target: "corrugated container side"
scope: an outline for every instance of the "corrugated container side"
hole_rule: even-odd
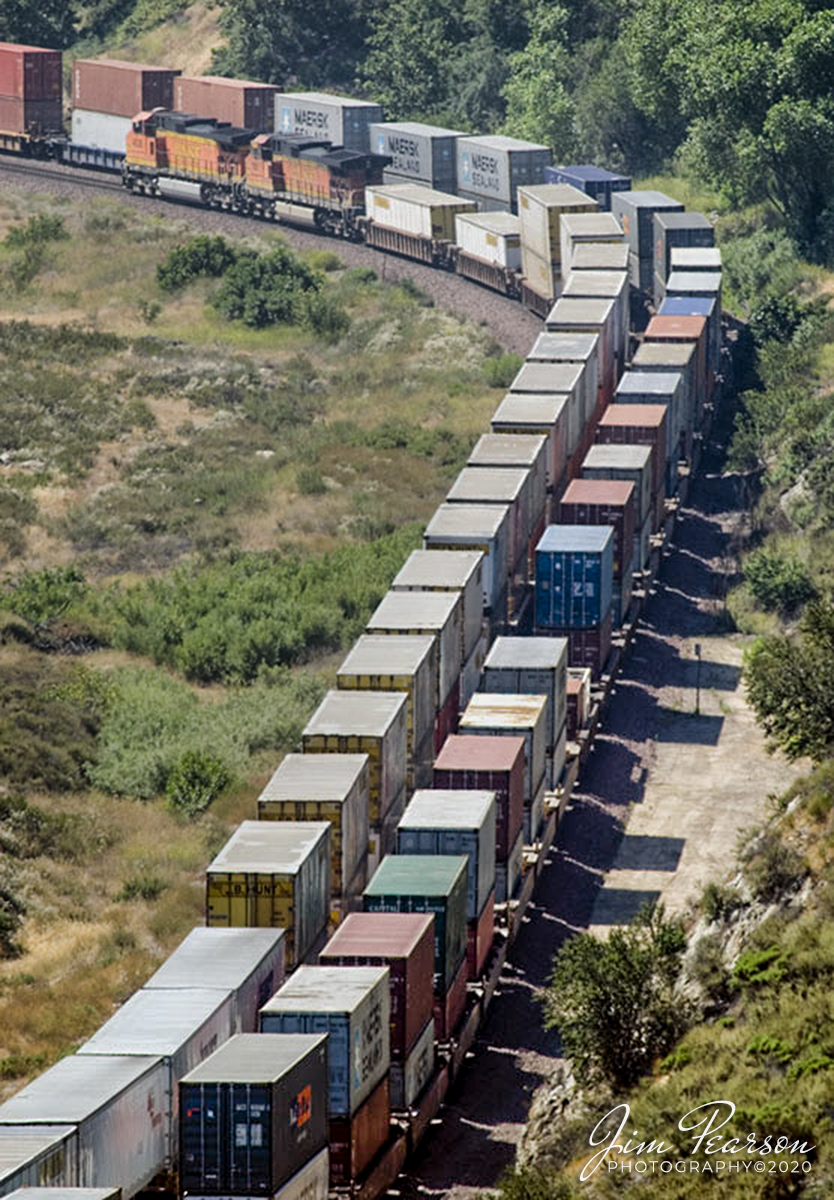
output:
[[[72,101],[73,109],[132,118],[141,112],[147,112],[155,108],[174,109],[174,79],[181,74],[180,70],[129,62],[97,59],[85,60],[75,59],[72,70]]]
[[[278,91],[276,87],[245,80],[237,80],[206,76],[198,77],[180,76],[174,80],[174,106],[176,110],[229,122],[234,126],[252,129],[258,132],[269,133],[273,131],[275,97]]]
[[[539,187],[521,187],[518,196],[518,209],[521,226],[522,245],[531,251],[546,263],[560,264],[561,260],[561,218],[564,213],[594,212],[599,208],[595,200],[570,185],[555,185],[549,184]]]
[[[521,251],[521,266],[522,274],[529,285],[539,296],[546,300],[554,301],[562,292],[562,276],[560,264],[551,262],[536,253],[527,245],[522,242]]]
[[[482,261],[503,267],[509,270],[517,270],[521,268],[521,246],[518,228],[513,231],[502,231],[497,228],[492,228],[465,214],[457,214],[455,220],[455,241],[462,251]]]
[[[613,582],[613,530],[579,526],[549,526],[536,549],[535,618],[537,628],[585,628],[599,626],[610,608]]]
[[[126,138],[132,127],[132,118],[84,110],[77,108],[72,112],[72,141],[79,145],[103,149],[116,153],[124,154],[126,150]]]
[[[495,203],[509,206],[514,213],[517,209],[516,192],[520,186],[543,184],[545,167],[550,165],[551,155],[547,147],[511,138],[488,136],[460,137],[457,146],[457,174],[459,187],[462,191]]]
[[[62,133],[64,128],[61,100],[31,100],[0,96],[0,130],[7,133],[24,133],[34,136]]]
[[[453,192],[457,190],[456,144],[461,132],[414,122],[375,122],[370,125],[371,151],[392,158],[390,169],[386,174],[402,181],[424,182],[430,186]]]
[[[472,697],[459,722],[461,733],[477,736],[523,736],[525,743],[525,801],[529,801],[536,793],[545,773],[547,742],[547,695],[516,694],[510,697],[502,693],[479,692]]]
[[[0,96],[27,102],[56,102],[60,105],[62,89],[62,56],[61,51],[6,42],[0,44]]]
[[[423,239],[454,241],[456,216],[460,214],[475,211],[475,204],[457,196],[410,184],[390,186],[386,185],[365,188],[366,215],[380,226],[397,230]]]
[[[667,411],[662,405],[646,406],[611,404],[602,415],[595,434],[600,444],[618,444],[647,445],[652,448],[652,495],[663,489],[667,460],[666,456],[667,436]]]
[[[522,867],[524,836],[521,826],[516,838],[504,862],[496,863],[496,903],[503,904],[513,898],[522,875]]]
[[[496,807],[494,794],[486,792],[467,793],[458,791],[447,797],[436,791],[417,791],[401,817],[397,832],[397,853],[403,855],[466,855],[468,860],[467,881],[467,920],[477,918],[495,885]],[[466,799],[472,799],[470,816]],[[441,807],[451,809],[447,814],[441,813]]]
[[[570,435],[571,399],[570,395],[540,395],[530,396],[508,393],[495,412],[491,420],[492,433],[517,434],[524,435],[539,434],[547,437],[549,445],[547,460],[547,481],[551,488],[558,486],[566,467]]]
[[[459,677],[463,657],[462,644],[462,598],[453,592],[408,594],[389,590],[369,619],[366,628],[369,634],[381,636],[405,636],[412,635],[433,636],[436,644],[433,717],[446,701]]]
[[[574,480],[565,491],[559,506],[559,523],[573,525],[610,525],[614,531],[613,556],[613,573],[615,582],[621,579],[626,568],[630,565],[635,524],[634,483],[629,481]]]
[[[580,628],[571,628],[565,627],[550,629],[540,628],[538,632],[567,638],[570,667],[590,668],[593,678],[598,679],[603,672],[611,651],[612,627],[612,613],[610,608],[608,614],[599,625]]]
[[[635,518],[637,526],[641,526],[651,511],[653,470],[652,451],[650,445],[629,445],[616,448],[612,446],[595,445],[590,448],[582,466],[582,479],[613,479],[630,480],[635,483]]]
[[[288,1181],[272,1200],[329,1200],[330,1170],[329,1149],[326,1148],[310,1160],[293,1178]]]
[[[503,619],[508,580],[509,508],[500,506],[455,505],[441,504],[430,521],[424,533],[424,548],[457,550],[465,548],[483,551],[484,556],[482,581],[484,606],[491,611],[493,621]]]
[[[392,1063],[390,1073],[391,1107],[395,1110],[410,1109],[418,1099],[433,1073],[435,1062],[435,1029],[433,1017],[430,1016],[413,1047],[404,1062]]]
[[[481,979],[495,939],[495,889],[492,890],[479,916],[468,921],[467,964],[468,976],[471,981]]]
[[[567,643],[560,647],[553,639],[541,639],[549,646],[554,647],[556,662],[535,664],[530,651],[531,638],[499,637],[495,641],[484,665],[481,690],[492,693],[539,694],[547,696],[547,744],[549,748],[556,744],[565,721],[566,707]]]
[[[382,122],[384,115],[380,105],[335,95],[297,92],[277,94],[275,98],[275,131],[285,134],[298,134],[327,139],[333,144],[365,153],[370,152],[370,127],[373,122]]]
[[[0,1196],[9,1195],[18,1189],[49,1186],[66,1189],[77,1187],[79,1170],[77,1134],[75,1126],[62,1126],[0,1126]]]
[[[343,1186],[351,1183],[359,1177],[371,1163],[388,1140],[390,1120],[390,1103],[389,1080],[387,1075],[352,1117],[337,1116],[330,1120],[330,1179],[331,1187]]]
[[[483,554],[479,551],[453,551],[415,550],[390,585],[392,591],[421,591],[455,592],[461,595],[462,658],[465,662],[477,643],[483,627]]]
[[[496,796],[496,864],[505,862],[521,829],[525,782],[525,742],[522,736],[507,737],[497,736],[491,738],[461,735],[450,737],[435,761],[433,788],[448,790],[482,790],[494,792]]]

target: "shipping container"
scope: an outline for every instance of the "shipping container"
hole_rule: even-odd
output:
[[[316,92],[278,93],[275,98],[275,131],[287,135],[299,134],[325,139],[335,146],[364,153],[371,152],[370,126],[383,120],[384,114],[381,106],[373,102],[333,94]]]
[[[630,315],[630,287],[626,272],[608,271],[579,271],[571,274],[562,293],[565,299],[611,299],[615,302],[614,324],[614,353],[616,357],[616,370],[619,375],[628,356]]]
[[[521,271],[525,282],[542,300],[553,302],[561,294],[562,286],[562,277],[561,264],[542,257],[534,252],[530,246],[522,242],[521,247]]]
[[[633,592],[635,558],[632,558],[620,579],[614,579],[612,606],[612,625],[617,627],[625,623],[629,613]]]
[[[545,167],[551,163],[551,152],[546,146],[503,135],[461,136],[457,143],[457,180],[459,190],[484,202],[491,202],[513,212],[517,212],[516,195],[518,187],[543,183]]]
[[[525,780],[525,741],[523,736],[494,736],[490,737],[461,735],[449,737],[435,760],[433,782],[433,787],[442,790],[469,790],[494,792],[496,799],[496,863],[505,863],[522,828]]]
[[[484,606],[494,621],[504,620],[509,573],[509,541],[510,527],[509,508],[495,505],[464,505],[443,503],[439,506],[430,520],[423,535],[424,549],[462,550],[480,550],[484,556],[482,567],[483,595]]]
[[[667,287],[667,295],[660,307],[658,317],[696,318],[701,317],[706,321],[706,340],[705,344],[707,392],[709,398],[712,391],[712,379],[719,369],[721,345],[721,298],[713,295],[705,296],[695,296],[673,295]],[[652,332],[657,332],[656,326]],[[649,324],[654,326],[654,321]]]
[[[522,877],[524,836],[521,826],[515,840],[508,853],[505,861],[496,863],[496,904],[505,904],[515,896],[520,881]],[[521,814],[523,826],[523,805]]]
[[[75,1127],[70,1125],[45,1127],[31,1126],[0,1125],[0,1196],[6,1196],[24,1188],[28,1190],[48,1186],[65,1189],[75,1188],[79,1177],[78,1148]]]
[[[261,1032],[265,1034],[303,1033],[327,1033],[328,1104],[328,1117],[352,1116],[387,1074],[390,1060],[390,987],[388,967],[342,967],[305,965],[298,968],[261,1010]]]
[[[480,681],[480,675],[489,645],[489,630],[485,629],[470,656],[464,664],[461,676],[459,711],[465,707],[472,695],[478,688]],[[439,753],[439,748],[435,753]]]
[[[486,467],[489,471],[511,467],[524,468],[528,473],[530,500],[530,537],[536,537],[547,510],[547,438],[542,435],[490,434],[481,435],[469,457],[467,467],[483,471]]]
[[[6,42],[1,42],[0,47],[0,96],[26,102],[56,102],[60,105],[62,94],[62,53],[56,50]]]
[[[615,193],[612,197],[612,212],[619,221],[626,236],[631,254],[638,259],[648,263],[648,272],[650,283],[653,272],[654,238],[654,217],[656,213],[684,212],[684,205],[658,191],[647,191],[635,190]],[[640,282],[632,279],[631,283],[645,291]]]
[[[457,139],[464,135],[460,132],[418,122],[372,122],[370,133],[372,152],[391,157],[390,176],[400,177],[403,182],[421,182],[433,188],[453,193],[457,192]]]
[[[722,268],[722,252],[719,248],[712,246],[672,246],[670,253],[670,271],[677,270],[685,272],[720,272]]]
[[[578,363],[583,365],[582,387],[583,395],[583,430],[593,418],[599,401],[600,373],[600,336],[596,333],[558,333],[544,332],[538,336],[527,358],[527,363]]]
[[[543,184],[539,186],[522,186],[518,194],[518,209],[520,221],[522,246],[530,250],[546,264],[562,264],[561,222],[564,214],[597,213],[599,209],[597,202],[582,191],[567,184]]]
[[[455,219],[458,214],[476,211],[474,203],[454,195],[411,183],[369,187],[365,189],[366,214],[377,225],[429,240],[455,242]]]
[[[638,405],[612,404],[607,407],[600,419],[596,433],[597,441],[602,444],[635,445],[646,445],[652,447],[652,494],[656,495],[663,490],[666,474],[667,412],[663,405]]]
[[[490,737],[495,736],[515,737],[522,736],[525,742],[525,779],[524,792],[525,804],[529,805],[535,797],[546,775],[548,739],[546,694],[517,693],[512,695],[499,693],[477,692],[471,699],[459,722],[461,733],[466,735]]]
[[[498,212],[458,214],[455,218],[455,240],[460,250],[479,260],[515,271],[521,268],[521,246],[518,217],[510,213]]]
[[[477,644],[483,628],[483,566],[484,556],[482,551],[414,550],[391,584],[391,591],[417,592],[428,591],[459,593],[461,597],[463,656],[465,661]]]
[[[329,691],[301,734],[303,753],[366,753],[369,758],[370,807],[369,816],[371,827],[377,827],[404,791],[406,783],[407,753],[408,695],[404,692],[368,692]]]
[[[602,210],[610,210],[612,192],[631,190],[631,178],[619,175],[594,165],[569,165],[567,166],[551,166],[546,169],[544,182],[556,184],[567,184],[584,192],[590,197],[596,200]]]
[[[677,315],[654,316],[649,322],[644,334],[644,344],[658,343],[672,345],[680,344],[693,345],[695,349],[695,366],[697,410],[700,413],[708,397],[707,324],[705,316]]]
[[[599,626],[610,609],[613,583],[613,530],[608,526],[551,525],[545,532],[536,549],[535,620],[537,628],[582,628]]]
[[[565,213],[562,218],[560,232],[561,260],[563,276],[568,277],[571,272],[574,253],[577,247],[584,244],[604,244],[625,245],[625,237],[617,219],[609,211],[592,211],[576,213]]]
[[[174,107],[177,111],[215,118],[218,122],[228,122],[233,126],[252,130],[258,133],[273,133],[275,98],[278,93],[278,87],[257,82],[213,76],[178,76],[174,82]]]
[[[635,527],[635,485],[632,481],[613,480],[576,479],[569,484],[562,498],[559,509],[559,524],[572,525],[610,525],[614,532],[613,551],[613,580],[615,584],[631,565]]]
[[[121,1200],[121,1188],[117,1186],[109,1187],[89,1188],[54,1186],[24,1186],[8,1194],[13,1200]]]
[[[679,372],[647,372],[633,368],[625,372],[619,382],[615,395],[615,402],[631,405],[661,404],[667,407],[667,435],[666,454],[668,462],[675,463],[682,457],[686,457],[688,424],[683,392],[683,375]]]
[[[180,70],[134,62],[105,59],[75,59],[72,66],[73,137],[75,141],[75,110],[83,110],[90,114],[107,114],[131,119],[138,114],[157,108],[174,109],[174,81],[181,74]],[[86,146],[99,143],[85,142]]]
[[[383,860],[364,893],[364,911],[369,912],[420,912],[434,914],[434,955],[433,986],[435,997],[445,996],[465,955],[466,941],[468,859],[464,856],[416,855],[390,855]]]
[[[71,123],[72,141],[78,145],[106,150],[112,153],[125,154],[127,134],[131,132],[133,124],[132,118],[76,108],[72,113]]]
[[[390,1010],[390,1054],[392,1063],[403,1064],[411,1053],[432,1015],[434,956],[434,916],[429,913],[360,912],[348,914],[319,955],[319,963],[325,966],[387,966],[389,970]]]
[[[520,369],[510,386],[510,395],[563,395],[569,398],[566,455],[569,459],[575,452],[581,440],[584,426],[584,412],[593,381],[585,378],[585,363],[573,361],[527,361]]]
[[[545,435],[548,441],[547,468],[547,484],[552,489],[557,488],[565,472],[568,455],[569,427],[571,402],[569,395],[516,394],[508,393],[497,408],[491,420],[491,429],[494,434]]]
[[[369,760],[366,754],[333,754],[323,755],[287,754],[258,798],[258,820],[283,822],[326,821],[330,822],[331,896],[339,899],[360,894],[365,884],[369,833]]]
[[[244,821],[206,869],[207,924],[211,926],[284,928],[286,935],[286,959],[288,967],[294,967],[308,955],[327,924],[330,912],[330,822],[280,822]]]
[[[272,1199],[274,1200],[328,1200],[330,1183],[330,1162],[329,1149],[326,1148],[316,1155],[289,1180]]]
[[[635,483],[635,518],[636,528],[640,528],[652,512],[652,499],[653,467],[651,446],[642,444],[597,444],[590,448],[583,462],[582,477],[586,479],[610,479],[629,480]]]
[[[463,656],[462,617],[462,598],[456,592],[412,592],[388,591],[369,619],[366,628],[368,633],[376,636],[419,635],[434,637],[437,648],[435,660],[435,711],[439,711],[447,699],[459,678]]]
[[[525,581],[528,545],[533,525],[533,515],[531,507],[531,474],[527,467],[495,467],[488,471],[465,467],[460,472],[445,498],[445,503],[488,504],[499,504],[509,508],[510,531],[508,561],[513,571],[520,574]]]
[[[715,234],[714,225],[700,212],[655,212],[653,219],[654,259],[653,269],[657,277],[664,283],[668,277],[671,265],[671,250],[676,247],[713,247],[715,243]]]
[[[595,333],[599,335],[599,384],[600,394],[607,402],[616,384],[616,368],[615,351],[616,333],[615,324],[617,311],[615,302],[609,299],[559,298],[544,321],[547,332],[578,333]]]
[[[467,970],[469,981],[475,981],[481,979],[495,940],[495,889],[493,889],[479,916],[469,921],[467,927]]]
[[[569,273],[588,270],[605,270],[628,271],[629,255],[627,244],[623,243],[583,243],[579,242],[574,248],[569,265]]]
[[[722,271],[675,271],[670,274],[667,280],[665,293],[666,297],[709,298],[718,298],[719,308],[722,286]]]
[[[388,1074],[352,1116],[333,1116],[329,1122],[330,1182],[331,1188],[341,1188],[351,1184],[369,1167],[388,1140],[390,1132],[390,1093]]]
[[[62,1058],[0,1106],[0,1126],[37,1126],[41,1128],[75,1126],[75,1154],[78,1165],[77,1185],[84,1187],[108,1187],[118,1183],[126,1200],[141,1190],[165,1167],[169,1149],[169,1118],[171,1103],[168,1087],[169,1074],[160,1056],[117,1056],[74,1054]]]
[[[478,919],[495,885],[496,801],[494,791],[435,790],[417,790],[410,801],[398,825],[396,852],[402,855],[466,855],[468,860],[467,891],[467,920]]]
[[[162,989],[209,988],[231,993],[233,1001],[233,1033],[249,1033],[257,1031],[259,1008],[281,984],[285,976],[285,933],[283,929],[224,929],[201,926],[193,929],[147,982],[144,990]]]
[[[591,707],[591,672],[589,668],[568,667],[567,696],[568,701],[567,716],[567,731],[569,740],[576,742],[580,730],[584,729],[587,724]]]
[[[394,1111],[410,1110],[415,1104],[434,1073],[435,1059],[435,1025],[433,1016],[430,1016],[413,1047],[404,1061],[391,1064],[389,1079],[391,1106]]]
[[[181,1079],[179,1086],[179,1184],[181,1194],[189,1196],[272,1196],[327,1145],[328,1040],[326,1034],[288,1034],[267,1038],[256,1032],[236,1036]]]
[[[682,400],[682,411],[684,415],[684,426],[690,434],[697,425],[699,419],[697,363],[697,347],[691,343],[649,342],[644,341],[639,346],[632,359],[632,365],[635,371],[646,372],[679,372],[681,376]],[[671,474],[672,491],[674,486],[675,469]]]
[[[61,100],[31,100],[0,96],[0,133],[11,134],[25,134],[35,138],[64,132]]]
[[[464,956],[450,986],[443,995],[435,995],[434,1008],[435,1040],[440,1043],[446,1043],[452,1039],[460,1024],[467,1003],[467,986],[469,975],[466,947]],[[465,930],[468,946],[468,926]]]
[[[549,638],[499,636],[494,641],[485,662],[482,679],[482,690],[492,693],[538,694],[547,696],[546,715],[547,747],[549,752],[557,744],[564,726],[566,715],[567,646],[565,641]]]
[[[556,627],[552,629],[542,627],[536,631],[546,635],[565,637],[568,642],[568,660],[570,668],[589,668],[593,679],[599,679],[605,669],[610,655],[612,642],[612,613],[610,609],[600,625],[582,628]]]

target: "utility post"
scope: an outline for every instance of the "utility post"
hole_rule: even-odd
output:
[[[696,643],[694,648],[697,660],[696,673],[696,699],[695,714],[700,716],[700,692],[701,670],[701,655],[702,649],[700,643]]]

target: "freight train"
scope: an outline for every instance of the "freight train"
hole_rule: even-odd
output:
[[[361,148],[338,152],[296,132],[256,134],[167,111],[148,111],[131,120],[124,176],[146,190],[282,216],[282,205],[303,208],[319,227],[424,258],[451,244],[478,262],[478,246],[503,237],[500,267],[512,274],[526,258],[524,282],[547,310],[544,329],[415,550],[337,672],[337,681],[257,800],[257,820],[244,821],[206,870],[206,927],[194,931],[150,980],[86,1043],[0,1107],[0,1196],[26,1184],[119,1188],[126,1200],[152,1185],[188,1196],[325,1200],[328,1194],[373,1199],[390,1187],[439,1109],[487,1012],[500,972],[630,637],[722,385],[721,261],[707,221],[660,194],[614,189],[609,214],[571,184],[518,183],[513,213],[478,213],[471,199],[378,180],[382,160]],[[654,292],[657,310],[644,331],[634,330],[632,298]]]

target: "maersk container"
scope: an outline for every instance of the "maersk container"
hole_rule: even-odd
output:
[[[522,736],[525,741],[525,805],[530,805],[538,793],[545,776],[548,744],[549,740],[547,723],[548,709],[546,694],[507,694],[478,692],[471,699],[458,725],[462,734],[477,736]]]
[[[637,529],[641,528],[652,512],[652,494],[653,473],[652,448],[648,445],[614,445],[597,444],[590,448],[582,464],[582,477],[588,479],[610,479],[631,480],[635,485],[635,521]]]
[[[252,1032],[235,1036],[179,1081],[179,1188],[187,1196],[223,1196],[272,1197],[300,1169],[327,1146],[327,1038],[325,1034],[287,1034],[271,1037]]]
[[[537,628],[587,628],[600,626],[610,612],[613,581],[613,531],[610,526],[551,525],[545,532],[536,549],[535,620]]]
[[[388,812],[399,799],[405,788],[406,782],[408,732],[408,694],[400,691],[329,691],[301,733],[303,753],[365,753],[369,756],[370,823],[373,828],[379,826]]]
[[[613,577],[615,586],[631,568],[635,527],[635,485],[632,481],[612,480],[575,479],[567,486],[559,506],[559,523],[567,525],[610,525],[614,532],[613,555]]]
[[[564,298],[589,298],[612,299],[615,303],[614,329],[615,333],[614,350],[617,357],[617,370],[621,370],[628,355],[630,316],[630,288],[627,273],[612,271],[579,271],[571,274],[563,291]]]
[[[608,270],[627,271],[629,262],[629,251],[626,243],[580,243],[574,248],[569,266],[569,273],[587,270]]]
[[[384,119],[382,107],[374,102],[320,92],[288,92],[275,95],[275,131],[284,134],[300,134],[328,140],[334,145],[365,153],[370,153],[370,125]]]
[[[457,140],[464,135],[460,132],[422,123],[420,122],[373,122],[370,127],[371,152],[391,157],[388,173],[401,178],[403,182],[421,182],[433,188],[454,193],[457,189]]]
[[[510,386],[510,394],[531,395],[563,395],[569,397],[566,454],[568,458],[574,454],[582,437],[584,426],[584,413],[590,381],[585,379],[585,364],[580,362],[554,362],[528,361],[520,369]]]
[[[533,513],[531,507],[531,474],[527,467],[495,467],[488,471],[466,467],[461,470],[446,497],[445,503],[499,504],[508,506],[510,511],[510,532],[509,561],[514,571],[524,571],[532,528]]]
[[[369,619],[366,628],[369,634],[381,636],[421,635],[434,637],[437,648],[435,663],[435,711],[439,711],[452,692],[459,678],[463,659],[462,632],[462,596],[453,592],[422,592],[410,593],[390,590],[383,598]]]
[[[72,65],[73,140],[75,140],[75,110],[83,110],[90,114],[108,114],[131,119],[141,112],[149,112],[155,108],[174,109],[174,81],[181,74],[180,70],[134,62],[106,59],[76,59]],[[97,145],[93,142],[81,142],[87,145]]]
[[[482,551],[414,550],[391,584],[391,591],[418,592],[452,592],[461,594],[463,655],[464,662],[475,648],[483,628],[483,567],[484,555]]]
[[[162,1058],[155,1056],[120,1056],[76,1054],[64,1057],[0,1106],[0,1128],[20,1126],[36,1127],[66,1137],[66,1126],[75,1126],[74,1137],[78,1187],[112,1187],[115,1180],[121,1187],[124,1200],[129,1200],[166,1167],[171,1101],[168,1088],[169,1075]]]
[[[596,166],[584,165],[552,166],[547,168],[545,174],[545,182],[557,184],[567,184],[585,192],[589,196],[597,201],[601,209],[610,211],[612,194],[617,191],[631,190],[631,179]]]
[[[697,272],[720,272],[722,268],[722,252],[719,248],[712,246],[672,246],[670,253],[670,271]]]
[[[74,108],[71,120],[72,140],[76,145],[97,148],[124,155],[126,151],[126,139],[133,126],[133,118]]]
[[[568,277],[571,271],[574,252],[580,244],[625,244],[624,233],[618,221],[611,212],[593,211],[592,212],[566,213],[562,215],[560,233],[561,257],[563,276]]]
[[[697,375],[697,360],[696,347],[691,344],[643,341],[632,358],[632,365],[635,371],[644,372],[680,372],[682,379],[682,407],[686,429],[691,432],[698,422]]]
[[[47,1182],[57,1188],[65,1189],[76,1188],[79,1172],[76,1131],[74,1125],[51,1127],[0,1125],[0,1197],[19,1193],[18,1189],[41,1187]]]
[[[508,507],[488,505],[456,505],[443,503],[438,507],[424,531],[424,549],[468,550],[481,550],[484,555],[482,580],[484,605],[494,620],[503,620],[505,613],[509,568],[509,540],[510,524]]]
[[[684,212],[684,205],[658,191],[633,190],[614,193],[612,197],[612,212],[621,224],[629,245],[630,252],[638,259],[649,263],[649,275],[653,274],[654,234],[654,217],[656,213]]]
[[[489,737],[453,735],[448,738],[435,760],[433,786],[438,789],[488,791],[496,795],[496,864],[505,862],[521,831],[524,802],[525,770],[525,742],[522,736],[497,736]],[[499,903],[507,897],[498,896]]]
[[[653,218],[654,256],[654,272],[664,283],[668,276],[671,266],[671,250],[676,247],[715,247],[715,230],[713,224],[700,212],[656,212]]]
[[[565,471],[568,455],[570,400],[569,395],[524,395],[507,393],[491,419],[491,431],[496,434],[545,435],[548,442],[547,465],[547,482],[551,488],[558,485]]]
[[[326,1033],[328,1078],[327,1101],[328,1118],[352,1116],[387,1074],[390,1062],[390,985],[388,967],[353,967],[301,966],[261,1010],[261,1030],[263,1034]]]
[[[203,117],[212,117],[221,122],[227,122],[236,127],[253,130],[259,133],[272,133],[274,124],[274,99],[278,91],[275,86],[244,80],[213,76],[180,76],[174,80],[174,107],[178,112],[193,113]]]
[[[468,860],[466,856],[390,855],[383,860],[364,893],[364,911],[369,912],[420,912],[434,914],[434,959],[433,984],[435,997],[443,998],[447,995],[465,958],[467,937],[467,892]]]
[[[455,238],[455,219],[458,214],[476,211],[474,203],[454,195],[411,183],[369,187],[365,189],[366,214],[375,224],[414,236],[432,240],[443,240],[453,242]]]
[[[559,741],[566,717],[567,643],[564,638],[499,636],[494,641],[484,665],[482,685],[484,691],[494,693],[540,694],[547,697],[546,725],[548,750],[552,750]]]
[[[520,221],[522,246],[527,248],[546,264],[562,264],[561,224],[563,215],[574,213],[594,213],[599,212],[597,202],[578,189],[564,184],[543,184],[532,187],[521,187],[518,194],[518,209]]]
[[[599,387],[601,396],[607,400],[612,394],[616,381],[616,361],[615,357],[617,308],[614,300],[562,297],[555,303],[545,322],[547,332],[576,333],[595,333],[599,335]]]
[[[496,798],[493,791],[418,790],[411,799],[397,827],[397,855],[466,855],[468,860],[467,877],[467,920],[478,920],[495,886]]]
[[[259,796],[257,809],[259,821],[329,821],[331,828],[330,840],[331,862],[331,896],[339,899],[360,894],[366,880],[367,854],[369,835],[369,760],[366,754],[323,755],[287,754]]]
[[[483,202],[491,202],[513,212],[517,212],[516,194],[519,187],[543,183],[545,169],[551,162],[551,152],[546,146],[503,135],[462,136],[457,142],[457,178],[459,191]]]
[[[583,383],[583,429],[592,419],[597,407],[599,395],[600,351],[600,335],[595,333],[554,333],[546,332],[539,335],[527,359],[528,363],[548,362],[553,363],[578,362],[584,366]]]
[[[494,212],[458,214],[455,218],[455,240],[460,250],[479,260],[515,271],[521,268],[521,247],[518,217],[510,213],[499,211]]]
[[[244,821],[206,869],[207,925],[224,927],[276,927],[285,929],[287,966],[294,967],[308,955],[327,924],[330,911],[330,822],[285,822]]]
[[[415,1046],[427,1022],[431,1021],[433,1004],[434,936],[434,916],[426,913],[378,913],[363,912],[348,914],[319,955],[319,964],[327,966],[387,966],[390,973],[390,1050],[392,1063],[404,1063]]]
[[[226,929],[201,926],[193,929],[147,982],[144,990],[173,990],[187,988],[209,988],[231,993],[233,998],[233,1032],[250,1033],[257,1031],[259,1006],[281,985],[285,976],[285,933],[283,929]]]
[[[666,452],[668,461],[676,463],[680,455],[687,428],[687,420],[683,392],[683,375],[679,372],[651,372],[634,369],[625,372],[618,383],[614,402],[639,405],[650,404],[662,404],[667,406],[667,439]]]

